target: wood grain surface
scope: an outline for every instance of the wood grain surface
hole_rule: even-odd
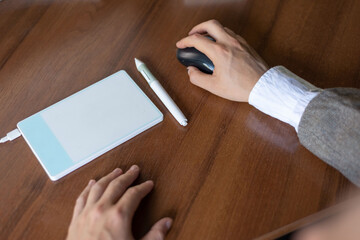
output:
[[[194,86],[189,82],[186,70],[176,59],[176,42],[187,34],[192,27],[200,22],[215,18],[244,37],[271,66],[282,65],[320,87],[360,87],[359,75],[360,57],[360,1],[354,0],[333,1],[289,0],[109,0],[2,0],[0,4],[0,136],[4,135],[15,128],[17,122],[121,69],[125,69],[165,115],[162,123],[109,152],[59,181],[52,183],[23,139],[0,145],[0,239],[65,239],[75,200],[90,178],[98,179],[118,166],[125,169],[136,163],[143,169],[139,181],[150,179],[155,180],[155,189],[142,203],[135,217],[133,229],[136,237],[142,236],[158,218],[172,216],[175,220],[167,239],[252,239],[340,202],[355,187],[339,173],[301,146],[293,128],[260,112],[247,104],[227,101]],[[144,61],[189,119],[189,125],[185,128],[179,126],[135,69],[134,56]]]

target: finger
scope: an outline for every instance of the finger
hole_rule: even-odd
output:
[[[147,181],[143,183],[130,188],[125,192],[121,199],[117,202],[116,207],[116,208],[120,215],[121,215],[130,222],[131,222],[134,214],[142,199],[153,189],[154,185],[155,184],[151,181]]]
[[[91,189],[89,195],[87,203],[86,201],[86,206],[90,206],[92,205],[99,200],[102,195],[110,182],[117,177],[122,173],[122,170],[118,168],[116,168],[116,169],[104,177],[99,180],[98,182],[93,185]]]
[[[188,67],[188,73],[191,83],[199,87],[211,92],[216,88],[215,83],[213,80],[213,76],[209,74],[205,74],[195,67],[190,67],[192,66]]]
[[[198,33],[202,34],[203,33],[207,33],[217,40],[217,41],[221,41],[225,39],[227,34],[225,31],[223,26],[216,20],[210,20],[199,24],[192,29],[189,33],[189,35],[194,35],[192,34]]]
[[[91,179],[88,184],[79,196],[76,201],[75,205],[72,219],[74,219],[81,213],[84,208],[86,204],[91,187],[95,184],[95,180]]]
[[[164,239],[167,233],[171,227],[172,223],[173,222],[171,218],[163,218],[154,224],[150,231],[141,239],[144,240],[159,240]]]
[[[193,47],[195,48],[206,55],[211,59],[214,59],[216,55],[216,43],[202,35],[198,34],[195,34],[184,38],[178,42],[176,44],[177,47],[183,49],[181,48]]]
[[[117,178],[110,182],[104,193],[100,199],[99,202],[101,202],[105,204],[112,204],[116,203],[126,190],[136,179],[139,175],[139,170],[140,170],[138,166],[134,165],[129,169],[126,173],[119,176]]]

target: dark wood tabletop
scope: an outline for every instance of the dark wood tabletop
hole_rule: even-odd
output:
[[[205,20],[216,19],[244,37],[271,66],[282,65],[321,88],[342,87],[360,87],[359,75],[360,57],[360,1],[354,0],[337,1],[230,0],[4,0],[0,2],[0,137],[14,129],[19,121],[122,69],[126,71],[164,114],[163,122],[100,157],[57,182],[51,181],[23,139],[0,145],[0,239],[65,239],[76,198],[91,178],[98,179],[117,167],[125,169],[136,163],[143,169],[138,182],[149,179],[155,180],[155,189],[142,203],[135,217],[133,229],[136,237],[141,237],[160,217],[171,216],[175,221],[167,239],[252,239],[326,208],[342,201],[355,187],[338,172],[313,155],[301,145],[293,128],[262,113],[245,103],[237,103],[222,99],[194,86],[189,82],[186,68],[177,61],[175,43],[187,34],[192,27]],[[175,121],[135,68],[133,57],[143,60],[189,119],[189,125],[183,128]]]

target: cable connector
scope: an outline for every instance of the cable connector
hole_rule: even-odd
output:
[[[19,130],[17,129],[14,130],[8,133],[7,134],[6,136],[0,139],[0,143],[4,143],[8,141],[12,141],[17,138],[21,136],[21,134]]]

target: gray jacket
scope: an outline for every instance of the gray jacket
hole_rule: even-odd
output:
[[[298,134],[300,141],[305,147],[325,162],[337,169],[353,183],[360,187],[360,90],[348,88],[337,88],[333,89],[326,89],[316,96],[308,105],[299,123]]]

